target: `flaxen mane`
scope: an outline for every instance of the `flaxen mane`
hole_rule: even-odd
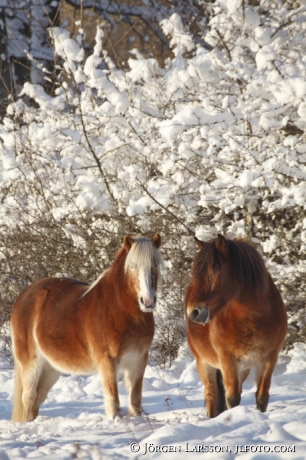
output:
[[[124,268],[125,272],[132,269],[138,271],[140,267],[145,271],[149,272],[153,260],[155,262],[158,273],[158,281],[161,282],[161,272],[164,267],[164,262],[162,257],[160,253],[155,246],[151,244],[151,240],[149,238],[141,237],[134,237],[134,243],[126,258],[125,264]],[[87,289],[82,296],[82,298],[86,296],[99,282],[104,276],[108,270],[105,270]]]

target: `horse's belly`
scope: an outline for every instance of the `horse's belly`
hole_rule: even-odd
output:
[[[46,355],[42,353],[52,367],[62,373],[81,375],[93,374],[98,372],[96,366],[90,364],[92,363],[82,363],[74,361],[59,359],[56,357],[50,356],[50,354]]]
[[[89,374],[96,373],[97,369],[87,350],[73,337],[65,336],[67,337],[61,337],[57,336],[55,340],[54,337],[48,335],[40,336],[39,331],[36,331],[36,343],[39,350],[48,362],[57,370],[61,372],[75,374]]]

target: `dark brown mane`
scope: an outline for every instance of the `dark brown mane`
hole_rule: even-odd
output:
[[[222,258],[220,253],[216,249],[214,244],[215,240],[210,240],[212,241],[207,242],[197,255],[194,261],[192,268],[192,276],[194,276],[201,279],[201,283],[208,289],[211,284],[211,277],[216,275],[219,271],[222,265]]]
[[[234,240],[226,240],[230,266],[234,278],[243,288],[255,293],[267,291],[269,275],[261,256],[252,244],[252,243],[245,240],[236,239]],[[192,274],[198,278],[200,277],[206,287],[210,286],[212,277],[218,275],[223,263],[224,255],[215,247],[215,239],[206,243],[196,257],[193,265]]]

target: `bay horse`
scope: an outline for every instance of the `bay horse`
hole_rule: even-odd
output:
[[[250,242],[242,239],[228,239],[220,235],[215,239],[205,242],[195,239],[200,249],[194,260],[191,273],[191,280],[187,290],[185,303],[188,341],[196,360],[199,375],[204,385],[204,392],[208,417],[214,417],[224,410],[240,405],[243,382],[247,377],[251,368],[255,367],[255,378],[257,386],[256,397],[256,406],[262,412],[266,411],[269,399],[269,390],[273,371],[287,332],[287,317],[285,307],[279,291],[272,280],[259,253]]]
[[[40,406],[62,372],[73,374],[89,374],[98,372],[101,378],[104,397],[106,416],[113,420],[119,411],[119,402],[117,382],[117,374],[120,369],[124,370],[125,385],[129,391],[129,415],[140,415],[142,411],[142,389],[143,377],[147,363],[149,350],[154,334],[154,325],[153,312],[156,305],[156,292],[163,262],[159,249],[161,242],[160,234],[156,234],[152,239],[141,237],[133,238],[126,234],[122,246],[117,253],[112,264],[92,285],[72,279],[51,277],[36,282],[25,289],[17,299],[13,307],[11,322],[12,341],[15,365],[15,382],[13,402],[12,420],[18,422],[32,421],[37,417]]]

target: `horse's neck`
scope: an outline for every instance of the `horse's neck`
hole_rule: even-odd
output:
[[[262,314],[266,314],[269,303],[265,292],[257,292],[246,290],[241,290],[235,299],[239,304],[239,305],[243,306],[243,309],[248,310],[250,314],[254,312],[254,315]]]
[[[115,288],[119,286],[123,283],[125,278],[124,267],[122,264],[120,264],[113,262],[113,263],[105,273],[105,275],[101,280],[102,284],[107,283],[108,285],[112,285]]]
[[[132,288],[132,284],[129,279],[128,273],[125,272],[124,265],[124,259],[115,260],[111,266],[106,272],[104,278],[103,276],[99,283],[102,289],[102,291],[106,289],[113,292],[117,299],[122,303],[128,299],[130,303],[134,300],[136,303],[135,293]]]

